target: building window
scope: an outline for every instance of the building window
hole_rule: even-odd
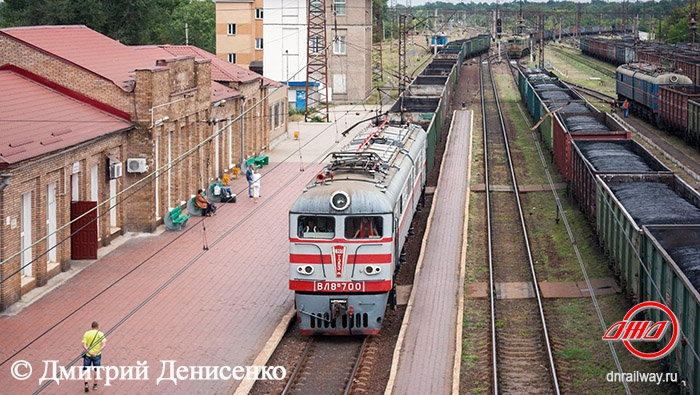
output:
[[[228,35],[236,35],[236,24],[228,24]]]
[[[336,15],[346,15],[346,0],[333,0],[333,4],[335,9]]]
[[[255,11],[255,19],[263,19],[263,9],[261,8],[256,8]]]
[[[236,62],[236,54],[234,53],[229,53],[228,56],[228,61],[235,64]]]
[[[344,36],[339,35],[334,38],[333,47],[333,53],[336,55],[345,55],[346,53],[346,37]]]
[[[263,38],[256,38],[255,41],[255,49],[258,50],[262,50],[263,48]]]
[[[346,75],[344,74],[334,74],[333,77],[333,92],[339,94],[347,94]]]

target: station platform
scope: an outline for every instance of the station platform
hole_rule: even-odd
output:
[[[466,257],[471,151],[471,139],[473,115],[472,111],[458,110],[454,114],[440,171],[440,177],[434,195],[411,293],[394,354],[393,364],[385,395],[420,394],[458,394],[461,351],[464,269]]]
[[[80,376],[82,337],[93,321],[98,321],[107,338],[102,365],[122,368],[147,367],[147,375],[115,379],[106,387],[104,377],[95,393],[130,394],[213,394],[234,393],[242,382],[234,379],[222,379],[213,375],[214,367],[220,372],[251,365],[281,321],[293,307],[293,294],[288,288],[288,209],[325,163],[321,162],[327,153],[338,149],[352,138],[354,131],[343,137],[342,130],[375,114],[372,108],[360,106],[334,107],[331,117],[334,123],[290,123],[287,138],[276,142],[266,153],[271,163],[261,169],[261,198],[258,204],[247,197],[247,182],[243,176],[232,180],[229,186],[238,196],[238,203],[219,203],[216,217],[191,217],[184,230],[173,232],[160,230],[152,234],[130,234],[119,237],[107,254],[101,251],[99,260],[73,263],[73,268],[32,295],[26,295],[20,303],[0,316],[0,393],[29,394],[39,391],[48,394],[73,394],[84,390]],[[72,378],[52,382],[52,367],[77,371]],[[293,132],[298,131],[299,139],[294,139]]]

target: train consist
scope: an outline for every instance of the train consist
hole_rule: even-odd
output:
[[[668,357],[670,372],[677,372],[688,393],[700,394],[700,361],[698,354],[700,343],[700,274],[700,194],[683,181],[649,152],[631,139],[628,131],[609,114],[599,112],[549,72],[541,70],[520,69],[519,88],[523,99],[536,122],[542,118],[549,119],[539,125],[543,142],[551,152],[580,208],[589,220],[605,253],[625,292],[634,302],[655,301],[669,306],[677,317],[683,339]],[[666,345],[672,335],[668,330],[660,344]],[[647,319],[658,320],[667,319],[654,313]]]
[[[541,37],[540,33],[535,32],[515,34],[507,38],[506,45],[508,56],[512,59],[518,59],[531,53],[531,41],[530,37],[532,36],[532,41],[539,44]],[[595,35],[609,33],[612,27],[606,26],[584,26],[578,31],[576,27],[565,28],[547,29],[542,32],[545,41],[550,41],[562,37],[569,37],[577,35]]]
[[[687,109],[687,97],[685,102],[671,102],[667,96],[672,92],[684,89],[693,88],[693,83],[687,76],[672,72],[666,72],[651,64],[639,63],[632,63],[619,66],[616,71],[616,91],[619,101],[628,100],[632,112],[641,115],[649,121],[657,125],[661,124],[660,120],[663,114],[664,119],[675,119],[677,115],[669,113],[678,103]],[[674,106],[669,106],[663,113],[661,110],[665,100]]]
[[[619,100],[628,99],[631,104],[631,110],[661,128],[682,138],[700,150],[700,74],[700,56],[697,47],[691,44],[679,44],[675,46],[639,43],[635,47],[633,41],[604,38],[582,37],[580,43],[581,52],[617,66],[616,90]],[[626,78],[634,77],[637,72],[642,76],[639,83],[645,85],[645,92],[638,92],[640,96],[636,97],[635,92]],[[635,63],[645,64],[640,66]]]
[[[380,125],[373,126],[360,133],[341,151],[330,154],[330,162],[312,181],[292,206],[289,213],[289,288],[295,292],[295,302],[301,333],[307,335],[370,335],[379,333],[387,306],[396,307],[396,291],[395,276],[402,261],[404,244],[408,236],[412,220],[421,200],[427,175],[435,164],[435,149],[443,129],[452,93],[456,87],[461,62],[488,51],[490,42],[489,36],[477,36],[472,38],[448,43],[438,51],[432,62],[418,75],[388,112]]]

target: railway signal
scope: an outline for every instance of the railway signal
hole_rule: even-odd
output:
[[[501,38],[502,28],[502,22],[501,18],[497,18],[496,23],[496,31],[499,39]]]

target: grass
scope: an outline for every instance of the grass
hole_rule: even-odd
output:
[[[620,383],[606,381],[606,374],[618,371],[609,344],[601,340],[606,327],[622,318],[632,304],[623,294],[596,296],[599,310],[595,307],[591,298],[561,299],[546,299],[544,307],[561,382],[564,393],[589,394],[625,393]],[[522,202],[539,281],[583,281],[582,266],[590,278],[613,277],[607,262],[595,241],[593,230],[565,190],[558,190],[558,196],[561,207],[560,220],[556,222],[556,203],[552,191],[521,194]],[[518,167],[517,176],[520,185],[548,184],[540,155],[534,147],[533,135],[529,129],[529,121],[523,118],[524,106],[520,101],[519,93],[508,77],[498,76],[498,81],[502,107],[507,113],[511,133],[515,133],[515,143],[511,149]],[[483,342],[489,345],[487,299],[466,299],[465,308],[462,358],[464,362],[462,394],[488,392],[491,384],[473,375],[489,376],[483,369],[490,366],[484,351],[479,352]],[[466,276],[468,282],[487,281],[485,266],[485,236],[483,232],[483,193],[471,193],[470,198],[470,222],[468,256]],[[659,363],[644,361],[634,356],[619,343],[613,347],[624,371],[656,372],[663,371]],[[650,386],[638,383],[629,385],[632,393],[653,394],[678,392],[675,385]],[[481,123],[474,120],[472,155],[475,160],[483,157]],[[483,183],[483,170],[480,161],[472,166],[472,183]],[[562,180],[546,151],[544,161],[555,183]],[[587,74],[586,66],[569,65],[569,76]],[[562,218],[564,213],[574,238],[573,244]],[[509,324],[506,317],[496,322],[499,329]],[[578,247],[580,262],[573,245]]]

